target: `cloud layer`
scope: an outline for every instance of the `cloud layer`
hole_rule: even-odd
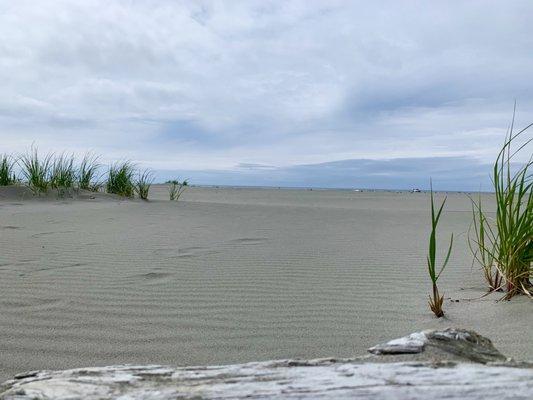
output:
[[[443,176],[470,176],[469,167],[491,161],[504,136],[515,98],[519,103],[518,125],[532,121],[533,27],[529,20],[533,7],[530,1],[491,3],[484,1],[423,2],[419,1],[190,1],[0,1],[0,134],[3,151],[18,152],[35,143],[43,150],[66,150],[80,153],[89,148],[103,155],[105,161],[128,157],[142,165],[159,170],[190,171],[229,171],[237,183],[247,184],[243,164],[272,165],[279,171],[295,171],[298,165],[321,164],[339,160],[377,160],[373,168],[365,172],[369,177],[380,168],[410,161],[412,166],[428,163],[436,166],[445,159],[468,160],[463,170],[449,169]],[[338,177],[340,183],[350,183],[350,177]],[[301,171],[300,183],[309,181]]]
[[[402,190],[409,190],[414,188],[429,189],[429,176],[433,179],[436,189],[458,191],[491,191],[490,174],[491,166],[467,157],[432,157],[430,158],[400,158],[388,160],[355,159],[316,164],[283,167],[249,164],[243,164],[232,170],[182,171],[181,179],[187,178],[196,184],[203,185],[259,186],[306,188],[383,189]],[[176,179],[175,171],[159,171],[158,177],[162,181]]]

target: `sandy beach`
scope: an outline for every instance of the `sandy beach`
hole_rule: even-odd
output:
[[[437,320],[426,307],[430,287],[425,265],[429,224],[429,195],[422,193],[369,192],[273,189],[189,188],[178,202],[169,202],[166,187],[156,184],[151,192],[152,201],[122,200],[107,195],[87,196],[74,200],[20,198],[16,191],[0,191],[0,381],[26,370],[67,368],[128,363],[184,365],[221,364],[294,357],[349,356],[360,354],[375,343],[425,328],[451,326],[473,329],[490,338],[504,354],[522,359],[533,359],[531,301],[522,296],[499,302],[500,294],[484,297],[483,281],[468,249],[466,237],[471,218],[471,202],[465,194],[450,193],[439,231],[443,244],[452,232],[457,236],[450,264],[439,283],[445,295],[445,318]],[[490,195],[483,195],[488,208],[491,204]]]

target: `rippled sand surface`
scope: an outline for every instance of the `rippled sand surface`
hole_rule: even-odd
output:
[[[0,198],[0,381],[22,371],[124,363],[157,363],[179,365],[217,364],[292,357],[349,356],[363,353],[370,345],[420,329],[450,325],[472,328],[492,338],[496,345],[508,355],[533,359],[532,301],[522,298],[497,303],[498,295],[471,301],[483,294],[479,271],[472,267],[465,236],[471,219],[470,203],[465,194],[450,194],[439,237],[446,241],[452,230],[456,235],[456,246],[441,285],[446,295],[460,302],[446,300],[447,319],[435,320],[429,313],[426,304],[429,288],[425,266],[428,225],[428,195],[403,193],[266,189],[190,188],[179,202],[169,202],[164,186],[155,186],[152,202],[122,201],[106,196],[73,200],[24,200],[7,191]]]

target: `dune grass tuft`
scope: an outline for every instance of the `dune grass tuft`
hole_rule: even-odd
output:
[[[474,242],[477,247],[474,258],[484,267],[486,277],[491,290],[505,289],[506,293],[503,299],[509,299],[518,294],[525,294],[533,297],[531,280],[533,276],[533,176],[531,171],[533,164],[533,157],[516,169],[513,158],[522,150],[532,143],[533,137],[525,140],[515,151],[513,145],[520,136],[524,135],[533,124],[527,126],[516,133],[513,132],[515,113],[513,113],[512,121],[504,143],[494,163],[492,177],[496,201],[496,219],[491,221],[482,208],[481,199],[473,203],[475,234]]]
[[[0,186],[7,186],[16,183],[16,177],[14,171],[13,172],[14,161],[11,156],[5,154],[0,156]]]
[[[469,230],[468,239],[469,246],[474,258],[474,262],[476,262],[481,266],[486,283],[487,283],[489,292],[502,290],[503,279],[499,271],[495,266],[495,242],[492,237],[493,232],[489,225],[482,207],[481,197],[480,195],[477,201],[472,200],[472,208],[473,222]]]
[[[21,172],[23,177],[26,181],[29,188],[36,194],[46,193],[50,185],[50,176],[52,165],[52,159],[53,155],[50,153],[46,154],[43,158],[39,157],[38,150],[32,147],[29,152],[21,156],[19,160],[20,162]]]
[[[444,316],[444,312],[442,308],[444,296],[439,294],[437,283],[439,278],[447,264],[450,256],[453,244],[453,233],[451,236],[450,242],[445,260],[438,272],[437,273],[436,260],[437,243],[436,236],[436,230],[446,201],[446,197],[442,202],[437,212],[435,208],[432,184],[430,184],[431,188],[430,194],[431,204],[431,231],[429,241],[429,252],[427,258],[427,263],[429,275],[432,283],[432,295],[429,296],[429,306],[432,312],[439,318]]]
[[[170,201],[178,201],[183,192],[185,191],[188,186],[188,181],[186,180],[181,181],[177,180],[168,181],[169,185],[170,183],[169,190],[169,197]]]
[[[74,163],[74,156],[66,156],[65,154],[61,154],[53,159],[51,163],[50,176],[50,187],[57,190],[59,195],[62,196],[69,193],[75,188],[76,182],[76,169]]]
[[[94,155],[90,153],[86,153],[83,158],[78,168],[77,175],[77,182],[79,189],[92,191],[95,192],[99,191],[101,185],[97,181],[97,176],[100,165],[98,162],[99,157]]]
[[[135,183],[135,187],[139,197],[144,200],[148,200],[148,196],[151,185],[154,179],[153,172],[147,169],[143,171],[138,173],[138,177]]]
[[[106,186],[107,192],[119,195],[125,197],[133,197],[135,190],[134,176],[135,170],[134,166],[128,161],[124,161],[122,162],[118,162],[110,166],[108,173],[108,178]]]

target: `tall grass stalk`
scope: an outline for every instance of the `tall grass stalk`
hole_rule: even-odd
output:
[[[11,156],[5,154],[0,156],[0,186],[6,186],[14,184],[16,181],[16,177],[13,171],[14,161]]]
[[[125,197],[133,197],[135,190],[134,176],[135,168],[129,161],[115,163],[109,167],[108,178],[106,188],[107,192],[119,195]]]
[[[453,244],[453,233],[451,236],[450,242],[445,260],[438,272],[436,263],[437,241],[436,235],[437,227],[446,201],[446,197],[442,202],[437,212],[436,211],[434,203],[434,197],[431,183],[430,182],[431,192],[430,190],[431,208],[431,231],[429,241],[429,252],[427,258],[427,263],[429,275],[432,283],[432,295],[429,296],[429,306],[432,312],[439,318],[445,315],[442,308],[444,296],[440,295],[437,284],[438,280],[449,260]]]
[[[153,172],[147,169],[139,173],[138,177],[135,183],[136,185],[136,190],[140,199],[148,200],[148,196],[151,185],[154,179]]]
[[[515,116],[513,111],[513,118],[503,146],[498,155],[493,167],[493,181],[496,203],[496,217],[494,221],[490,221],[481,208],[481,200],[474,204],[474,209],[478,211],[478,218],[473,221],[478,230],[488,232],[486,243],[480,239],[476,241],[480,252],[485,251],[493,261],[494,265],[503,281],[502,285],[506,291],[505,299],[509,299],[518,294],[525,294],[532,297],[533,259],[533,175],[531,171],[533,164],[533,156],[516,170],[511,165],[516,155],[533,141],[533,137],[525,140],[515,151],[513,145],[520,136],[524,135],[533,124],[529,125],[515,133],[513,132]]]
[[[169,189],[169,197],[170,201],[178,201],[183,192],[185,191],[188,186],[188,181],[184,179],[181,183],[179,180],[173,180],[168,182],[170,184]]]
[[[469,246],[474,258],[474,262],[476,262],[481,266],[486,283],[487,283],[489,292],[502,290],[503,279],[499,271],[495,266],[495,246],[497,242],[494,234],[494,230],[490,226],[482,207],[481,196],[479,196],[477,202],[472,199],[472,208],[473,222],[469,230],[468,239]]]
[[[26,181],[29,188],[36,194],[46,193],[50,185],[50,176],[52,164],[52,159],[53,155],[49,153],[42,158],[39,157],[37,148],[33,148],[27,153],[21,156],[19,160],[20,162],[21,172],[23,177]]]
[[[98,191],[101,185],[96,181],[98,172],[100,165],[98,162],[98,157],[90,153],[86,153],[83,158],[78,168],[77,179],[79,189],[94,191]]]

